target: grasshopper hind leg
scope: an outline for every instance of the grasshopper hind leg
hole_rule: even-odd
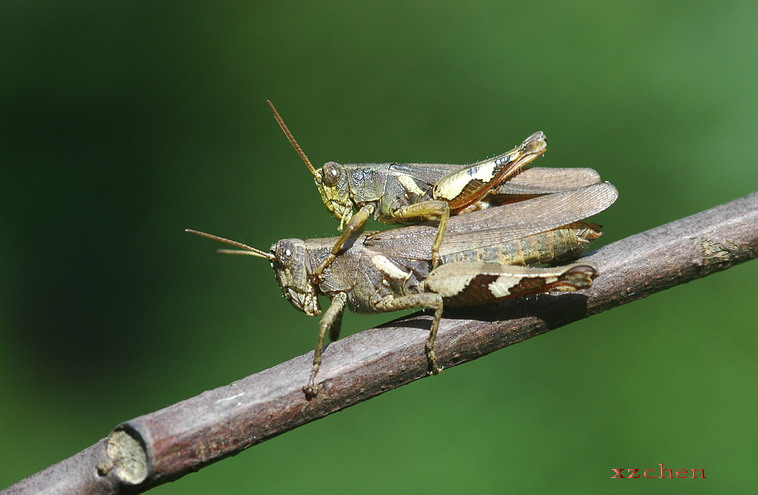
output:
[[[429,274],[425,281],[425,289],[439,295],[452,307],[459,307],[481,305],[505,299],[557,291],[561,292],[582,290],[591,287],[594,279],[599,275],[598,268],[591,262],[581,262],[555,267],[536,267],[507,265],[493,262],[468,261],[444,264]]]

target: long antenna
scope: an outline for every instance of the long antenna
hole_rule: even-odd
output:
[[[307,157],[284,122],[273,104],[270,100],[266,100],[271,109],[277,122],[295,150],[304,162],[309,170],[315,178],[319,179],[320,176]]]
[[[230,254],[243,254],[250,255],[267,259],[274,262],[275,258],[273,254],[259,250],[248,245],[235,241],[211,234],[190,229],[185,229],[185,232],[221,242],[241,249],[244,251],[224,250],[219,250],[219,252]]]

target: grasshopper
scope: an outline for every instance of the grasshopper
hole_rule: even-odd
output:
[[[577,189],[548,195],[451,218],[444,244],[440,252],[440,265],[434,268],[430,254],[436,230],[433,225],[414,225],[381,232],[364,232],[351,238],[344,252],[325,270],[321,281],[315,282],[311,274],[331,253],[336,238],[280,240],[266,252],[238,242],[192,230],[186,231],[235,246],[242,250],[220,250],[224,252],[251,255],[269,260],[283,295],[295,308],[313,317],[321,313],[317,295],[326,295],[332,302],[322,317],[309,382],[302,388],[308,399],[314,397],[319,389],[316,379],[321,364],[325,335],[329,332],[332,341],[338,338],[345,306],[358,313],[374,313],[415,308],[429,308],[435,311],[425,348],[428,367],[432,374],[439,374],[434,345],[444,306],[473,306],[510,298],[552,291],[573,291],[589,287],[598,273],[597,266],[586,262],[556,267],[540,268],[532,265],[563,262],[579,256],[589,242],[600,236],[599,226],[582,220],[605,209],[615,201],[618,191],[609,183],[601,183]]]
[[[493,158],[466,165],[399,163],[385,163],[341,164],[331,161],[318,170],[313,167],[272,103],[268,101],[275,118],[284,133],[313,176],[324,205],[340,223],[339,228],[345,230],[334,243],[329,254],[311,274],[315,282],[319,281],[323,272],[334,260],[354,232],[359,231],[370,217],[386,223],[405,222],[413,220],[437,220],[438,226],[434,240],[430,248],[433,268],[440,264],[440,250],[449,217],[458,213],[478,210],[500,203],[524,199],[530,196],[572,189],[599,182],[597,174],[592,169],[564,169],[548,183],[545,179],[552,176],[552,169],[542,169],[533,174],[523,173],[523,179],[512,187],[499,187],[518,174],[527,165],[546,152],[546,136],[541,132],[534,133],[513,149]],[[530,192],[523,193],[518,190],[525,189]]]

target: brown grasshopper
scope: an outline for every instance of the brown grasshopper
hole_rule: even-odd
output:
[[[435,311],[425,349],[429,369],[434,375],[440,371],[435,355],[434,344],[444,306],[467,306],[485,304],[498,300],[552,291],[573,291],[589,287],[598,273],[597,266],[586,262],[550,268],[537,268],[537,264],[562,262],[577,257],[591,241],[600,236],[597,225],[581,221],[604,210],[616,200],[617,190],[609,183],[602,183],[564,192],[548,195],[451,218],[440,253],[440,265],[434,269],[430,255],[436,229],[433,225],[415,225],[382,232],[368,232],[353,236],[345,249],[323,273],[320,281],[315,283],[312,273],[330,256],[335,238],[279,240],[268,253],[231,240],[191,230],[187,231],[238,247],[243,251],[221,251],[256,256],[269,260],[284,297],[297,309],[312,317],[321,313],[317,295],[326,295],[332,302],[322,317],[309,381],[303,389],[308,399],[315,396],[318,389],[316,378],[320,366],[325,335],[329,331],[332,341],[339,337],[342,315],[346,304],[353,312],[374,313],[414,308],[429,308]]]
[[[350,235],[361,229],[370,216],[385,223],[406,222],[414,220],[435,220],[439,223],[434,241],[430,247],[432,266],[436,267],[440,262],[440,250],[449,217],[458,213],[478,210],[494,205],[523,199],[536,195],[569,190],[600,182],[597,173],[590,169],[562,169],[560,173],[553,175],[553,169],[534,169],[535,173],[524,172],[518,175],[524,167],[545,153],[547,144],[543,132],[535,132],[513,149],[493,158],[466,165],[403,163],[383,163],[341,164],[329,161],[317,171],[297,142],[272,103],[268,102],[279,125],[313,176],[323,202],[332,215],[341,222],[339,228],[345,232],[335,241],[330,253],[312,273],[313,281],[318,282],[323,272],[341,251]],[[513,177],[513,186],[507,181]]]

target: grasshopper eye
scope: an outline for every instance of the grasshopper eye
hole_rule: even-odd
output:
[[[334,162],[327,162],[322,169],[322,176],[324,184],[328,186],[335,186],[338,182],[341,176],[342,171],[341,167],[338,163]]]
[[[276,261],[282,268],[287,268],[291,266],[294,258],[294,250],[292,244],[288,242],[281,242],[277,244],[275,251]]]

